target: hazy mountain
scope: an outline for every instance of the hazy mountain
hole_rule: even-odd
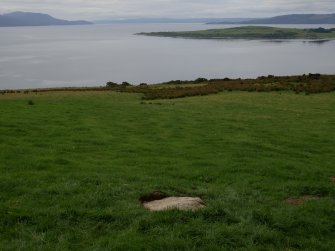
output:
[[[24,26],[41,26],[64,25],[81,25],[92,24],[92,23],[85,21],[71,21],[59,19],[57,19],[49,15],[40,13],[20,12],[14,12],[12,13],[11,13],[0,15],[0,27]]]
[[[134,18],[132,19],[118,19],[100,20],[94,21],[94,23],[99,24],[105,24],[124,23],[196,23],[223,22],[241,22],[251,20],[251,18]]]
[[[293,14],[291,15],[287,15],[277,16],[270,18],[256,19],[239,22],[234,22],[232,23],[247,24],[335,24],[335,14]],[[221,23],[228,23],[226,22],[218,22]]]

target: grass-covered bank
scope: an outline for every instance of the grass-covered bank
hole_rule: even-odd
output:
[[[322,28],[312,29],[284,28],[275,27],[259,26],[243,26],[239,27],[219,29],[215,29],[192,31],[182,31],[176,32],[172,31],[166,32],[146,32],[138,33],[137,35],[155,36],[164,37],[186,38],[203,39],[305,39],[309,40],[322,39],[330,40],[335,39],[335,29],[326,29]]]
[[[133,85],[127,82],[119,84],[114,82],[107,82],[106,86],[94,87],[80,87],[60,88],[38,89],[14,90],[0,90],[1,95],[20,93],[26,94],[35,93],[35,94],[52,91],[56,92],[71,91],[81,92],[90,91],[114,91],[130,93],[141,93],[144,100],[165,99],[170,99],[187,97],[192,96],[201,96],[219,93],[225,91],[240,91],[257,92],[292,91],[297,94],[301,93],[310,94],[322,93],[335,91],[335,75],[328,75],[314,74],[313,73],[295,76],[275,76],[271,75],[265,76],[261,76],[255,79],[231,79],[227,78],[221,79],[212,79],[200,78],[188,81],[177,80],[150,85],[143,83],[137,85]]]
[[[0,250],[317,250],[331,250],[334,246],[335,184],[331,179],[335,174],[334,166],[335,158],[335,92],[311,95],[299,95],[289,92],[224,92],[214,95],[171,100],[141,101],[142,94],[119,93],[111,91],[91,92],[62,92],[20,93],[0,95]],[[195,195],[203,197],[208,208],[197,212],[180,212],[176,211],[152,213],[142,208],[138,201],[140,195],[159,189],[171,195]],[[298,199],[307,196],[314,198],[300,205],[292,205],[286,199]]]

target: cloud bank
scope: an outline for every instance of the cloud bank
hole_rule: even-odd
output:
[[[232,0],[93,0],[1,0],[0,11],[2,13],[17,11],[21,11],[40,12],[47,13],[60,18],[73,19],[90,19],[88,20],[111,18],[158,17],[164,17],[187,18],[196,17],[200,18],[209,17],[220,17],[224,18],[235,17],[267,17],[284,14],[303,13],[335,13],[335,0]]]

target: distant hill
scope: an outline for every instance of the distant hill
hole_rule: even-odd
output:
[[[11,13],[0,15],[0,27],[4,27],[27,26],[42,26],[65,25],[83,25],[92,24],[92,23],[85,21],[71,21],[59,19],[57,19],[49,15],[40,13],[22,12],[15,12]]]
[[[335,24],[335,14],[293,14],[291,15],[287,15],[277,16],[270,18],[256,19],[239,22],[234,22],[232,23],[245,24]],[[224,23],[228,23],[226,22],[218,22],[215,24]]]
[[[130,19],[116,19],[102,20],[98,20],[94,21],[94,23],[99,24],[106,24],[125,23],[208,23],[229,22],[229,23],[236,22],[241,22],[251,20],[251,18],[134,18]]]

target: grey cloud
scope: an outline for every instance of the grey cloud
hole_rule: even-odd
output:
[[[23,11],[44,12],[61,18],[74,19],[91,19],[110,18],[133,17],[231,17],[265,17],[282,14],[301,13],[331,13],[335,12],[335,0],[253,0],[177,0],[80,0],[1,0],[0,12]]]

